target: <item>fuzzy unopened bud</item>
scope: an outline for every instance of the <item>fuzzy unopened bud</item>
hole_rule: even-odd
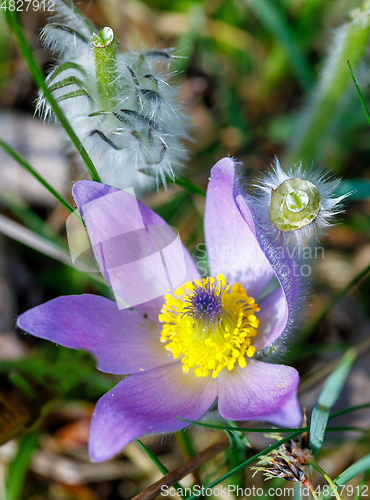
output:
[[[121,188],[134,187],[137,193],[150,189],[161,181],[165,184],[167,176],[175,180],[175,173],[180,170],[187,153],[182,141],[189,138],[187,132],[188,120],[179,101],[177,90],[170,85],[169,68],[174,56],[171,50],[149,50],[142,52],[122,52],[117,50],[114,31],[106,26],[96,35],[96,28],[74,7],[61,0],[55,0],[55,10],[58,14],[54,15],[51,22],[45,26],[41,35],[45,46],[57,56],[58,62],[47,78],[48,87],[63,110],[67,118],[92,159],[103,183]],[[41,93],[36,107],[47,119],[53,112]]]
[[[258,223],[271,242],[283,245],[291,245],[299,250],[317,241],[330,226],[334,216],[343,211],[342,202],[347,195],[335,197],[334,192],[340,181],[336,179],[332,179],[320,169],[305,169],[301,163],[294,166],[286,172],[281,168],[279,161],[275,159],[273,169],[262,177],[255,183],[254,204],[254,211]]]

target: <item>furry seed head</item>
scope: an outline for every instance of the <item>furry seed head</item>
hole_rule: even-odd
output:
[[[255,214],[261,227],[271,241],[284,245],[294,245],[298,250],[316,242],[330,226],[334,216],[343,211],[342,202],[348,195],[334,197],[333,193],[340,183],[339,179],[330,179],[328,175],[321,170],[305,169],[302,162],[290,168],[287,173],[282,170],[279,161],[276,157],[271,171],[261,177],[254,185]]]
[[[174,56],[172,50],[150,50],[143,52],[118,52],[111,28],[105,28],[100,32],[72,5],[63,0],[55,0],[56,13],[40,34],[45,47],[56,55],[57,63],[48,75],[46,82],[93,161],[103,182],[119,188],[135,187],[139,193],[149,189],[161,181],[166,185],[166,176],[173,178],[188,155],[181,141],[188,138],[188,120],[178,99],[178,91],[169,84],[169,68]],[[51,107],[41,93],[37,103],[37,109],[46,119],[52,115]]]

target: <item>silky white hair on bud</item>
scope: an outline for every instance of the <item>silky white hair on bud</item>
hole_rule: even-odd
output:
[[[187,157],[187,152],[181,141],[190,139],[188,133],[189,121],[179,100],[178,90],[170,85],[172,74],[168,71],[175,56],[172,49],[123,52],[116,49],[113,31],[106,27],[97,35],[94,26],[66,0],[55,0],[56,13],[42,31],[41,38],[45,47],[55,54],[57,62],[46,78],[47,85],[92,159],[103,182],[119,188],[135,187],[138,193],[146,191],[162,182],[166,187],[166,177],[173,179]],[[41,92],[35,109],[46,119],[52,117],[52,109]],[[95,48],[102,46],[103,66],[98,67]],[[104,35],[113,37],[104,45]]]
[[[340,179],[333,179],[321,169],[307,168],[301,162],[291,167],[286,173],[282,168],[279,161],[276,157],[271,171],[267,172],[253,184],[254,190],[253,196],[255,213],[258,222],[270,241],[279,244],[293,246],[299,253],[304,247],[316,243],[327,229],[332,225],[333,218],[343,211],[343,200],[349,195],[334,196],[334,192],[340,183]]]

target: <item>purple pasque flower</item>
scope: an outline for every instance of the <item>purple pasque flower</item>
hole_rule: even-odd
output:
[[[188,425],[176,417],[196,420],[203,416],[218,397],[218,410],[222,417],[233,420],[259,420],[285,426],[299,426],[302,415],[297,400],[298,373],[294,368],[259,361],[255,356],[279,338],[287,328],[299,294],[298,282],[292,271],[292,262],[285,262],[260,247],[251,214],[242,195],[234,185],[234,162],[227,157],[217,163],[212,171],[207,193],[205,215],[205,234],[211,278],[202,278],[185,247],[186,280],[174,292],[131,309],[120,310],[115,302],[99,296],[87,295],[59,297],[24,313],[18,318],[18,325],[27,332],[67,347],[88,350],[96,357],[98,370],[114,374],[130,374],[98,401],[92,418],[89,440],[90,459],[97,462],[109,459],[135,438],[147,433],[176,431]],[[85,220],[92,242],[115,236],[120,218],[129,218],[130,194],[123,191],[110,199],[105,195],[119,191],[114,188],[89,181],[80,181],[73,186],[74,197]],[[138,201],[144,225],[167,225],[160,217]],[[282,285],[256,303],[274,273]],[[99,198],[103,200],[93,217],[84,215],[84,204]],[[96,258],[106,277],[103,258],[98,245],[94,247]],[[143,281],[136,275],[141,270],[137,267],[135,273],[124,278],[134,283]],[[149,288],[152,277],[144,266]]]

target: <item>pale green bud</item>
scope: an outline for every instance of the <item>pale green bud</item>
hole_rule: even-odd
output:
[[[321,204],[321,196],[319,191],[316,186],[309,181],[297,177],[283,182],[275,189],[272,188],[271,194],[270,219],[277,229],[284,232],[294,231],[302,228],[312,223],[319,213]]]

